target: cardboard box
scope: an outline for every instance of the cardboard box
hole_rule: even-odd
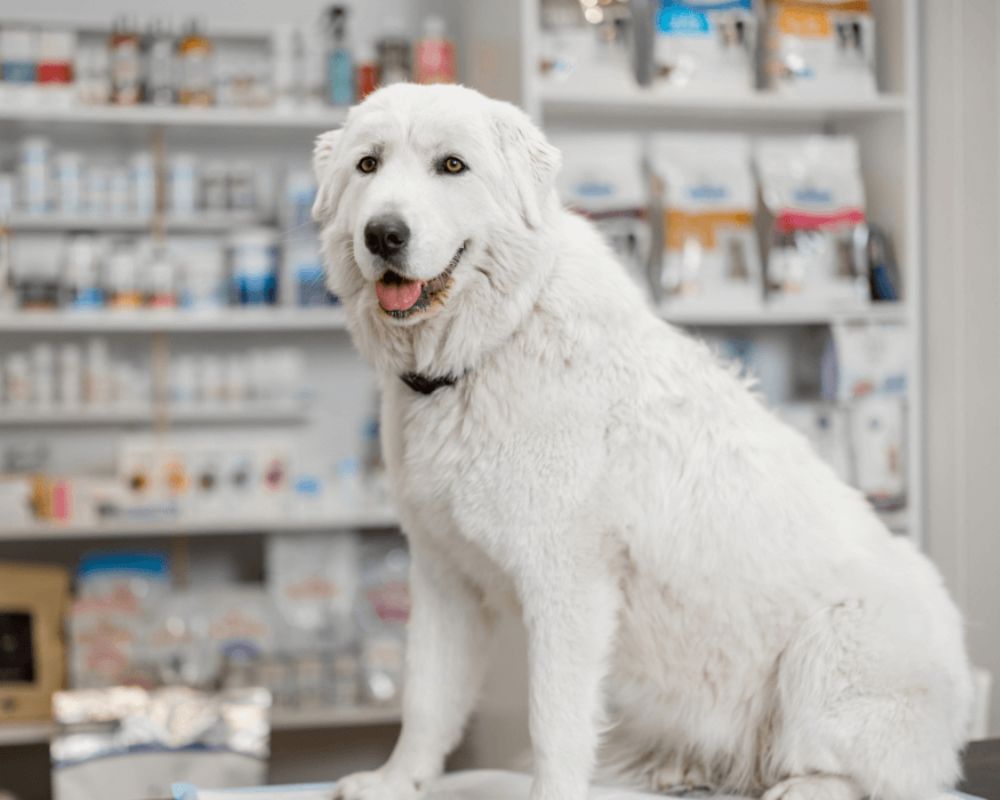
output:
[[[65,669],[63,638],[63,621],[69,593],[69,577],[65,569],[53,566],[10,563],[0,563],[0,721],[50,719],[52,694],[63,686]]]

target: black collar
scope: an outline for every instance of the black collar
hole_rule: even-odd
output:
[[[431,377],[417,373],[411,372],[400,375],[400,379],[411,389],[419,394],[429,395],[439,389],[445,387],[449,387],[455,385],[458,379],[452,375],[448,375],[441,377]]]

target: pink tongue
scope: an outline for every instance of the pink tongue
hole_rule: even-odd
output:
[[[420,298],[423,286],[421,281],[411,281],[394,284],[388,284],[378,281],[375,286],[378,299],[382,308],[387,311],[404,311],[413,307]]]

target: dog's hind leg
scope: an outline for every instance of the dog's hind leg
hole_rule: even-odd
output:
[[[878,800],[927,800],[952,785],[959,773],[957,751],[960,742],[964,695],[960,671],[945,667],[947,660],[935,651],[908,610],[884,604],[874,611],[856,600],[828,608],[807,620],[781,656],[777,672],[777,724],[763,756],[765,800],[857,800],[863,796]]]

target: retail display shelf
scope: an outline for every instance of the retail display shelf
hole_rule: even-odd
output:
[[[782,121],[819,121],[853,117],[904,113],[907,107],[905,95],[892,93],[866,97],[834,97],[790,96],[763,91],[742,95],[697,96],[680,94],[671,95],[633,87],[610,93],[595,92],[588,89],[551,85],[540,87],[541,109],[548,121],[554,118],[597,118],[620,122],[623,117],[669,121],[683,118],[698,120],[708,119]]]
[[[345,327],[343,310],[336,307],[316,308],[274,307],[234,308],[206,311],[194,311],[167,309],[52,311],[44,310],[0,313],[0,333],[66,332],[71,333],[216,332],[330,330],[339,330]]]
[[[341,125],[346,117],[346,109],[330,108],[277,110],[265,108],[232,108],[165,106],[51,106],[6,103],[0,106],[0,122],[90,125],[104,126],[115,125],[142,127],[242,129],[240,132],[258,130],[291,130],[318,132]]]
[[[151,230],[156,221],[150,216],[120,215],[104,215],[100,216],[56,214],[17,214],[0,224],[15,233],[42,233],[70,231],[103,232],[143,232]],[[165,229],[175,232],[202,233],[223,232],[238,227],[256,225],[268,225],[272,222],[253,212],[231,212],[219,213],[208,212],[195,216],[167,216],[164,220]]]
[[[401,712],[398,707],[359,706],[355,707],[303,709],[277,708],[272,711],[272,730],[277,731],[303,730],[388,725],[397,725],[401,723]]]
[[[234,404],[199,407],[176,407],[166,406],[161,409],[146,403],[146,405],[110,406],[102,408],[41,408],[37,407],[0,409],[0,427],[71,426],[147,424],[161,417],[172,424],[234,424],[254,422],[279,423],[305,421],[307,409],[301,404],[292,405]]]
[[[681,307],[665,304],[661,306],[661,315],[668,321],[679,325],[708,327],[810,325],[824,325],[842,322],[849,323],[906,322],[908,318],[908,307],[902,303],[881,303],[858,309],[845,309],[805,306],[781,305],[742,310],[730,307],[694,306]]]
[[[273,732],[393,725],[401,723],[401,713],[398,707],[357,706],[353,707],[306,709],[291,709],[277,708],[272,711],[272,728]],[[48,744],[58,728],[53,722],[40,721],[36,722],[12,722],[0,723],[0,747]]]
[[[375,530],[393,528],[399,524],[393,510],[386,507],[361,507],[351,511],[312,517],[271,517],[264,515],[258,517],[194,519],[118,520],[82,524],[72,523],[33,523],[16,527],[0,527],[0,541],[105,540],[181,536],[223,536],[266,533],[276,534],[330,530],[361,529]]]

